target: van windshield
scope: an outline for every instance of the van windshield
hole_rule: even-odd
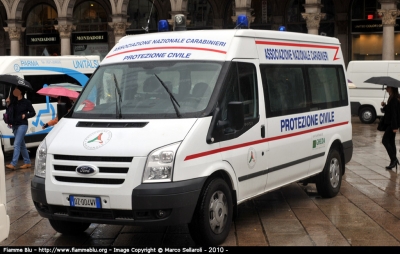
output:
[[[204,111],[208,104],[223,64],[222,62],[191,61],[151,61],[153,62],[124,63],[100,66],[86,86],[75,106],[72,114],[73,118],[101,119],[110,118],[123,119],[197,117]],[[167,87],[171,93],[167,93]]]

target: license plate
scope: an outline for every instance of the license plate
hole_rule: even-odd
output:
[[[69,196],[70,206],[73,207],[78,207],[97,208],[101,208],[101,199],[98,197],[93,197],[75,196],[71,195]]]

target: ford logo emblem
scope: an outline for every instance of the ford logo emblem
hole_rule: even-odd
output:
[[[81,165],[83,166],[79,166],[76,168],[76,172],[80,174],[88,175],[97,173],[98,172],[98,168],[96,166],[88,165]]]

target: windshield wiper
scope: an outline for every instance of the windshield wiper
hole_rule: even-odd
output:
[[[174,108],[178,118],[181,118],[181,114],[180,114],[179,110],[175,104],[176,103],[180,108],[180,106],[176,99],[172,93],[165,84],[157,75],[158,74],[154,74],[157,79],[158,79],[169,95]]]
[[[121,119],[122,117],[121,109],[122,99],[121,92],[118,86],[118,83],[115,75],[113,72],[114,83],[116,88],[115,90],[117,91],[119,99],[119,104],[116,100],[116,117],[117,119]]]

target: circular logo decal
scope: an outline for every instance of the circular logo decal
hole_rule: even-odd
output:
[[[21,71],[20,70],[20,66],[17,64],[14,65],[14,70],[17,72]]]
[[[81,165],[76,168],[76,172],[80,174],[89,175],[97,173],[99,170],[96,166],[90,165]]]
[[[110,140],[112,136],[112,133],[108,130],[100,130],[93,133],[86,137],[86,138],[83,142],[84,147],[89,150],[94,150],[99,148],[107,144]]]
[[[254,148],[249,148],[247,158],[247,163],[249,168],[252,169],[253,169],[256,164],[257,160],[256,152]]]

